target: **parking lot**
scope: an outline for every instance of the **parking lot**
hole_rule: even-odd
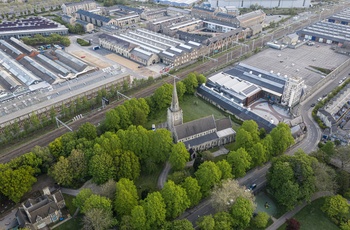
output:
[[[288,48],[280,50],[269,48],[241,62],[250,65],[274,73],[280,73],[281,76],[287,75],[289,77],[298,76],[305,80],[306,90],[310,89],[320,80],[327,75],[311,67],[312,66],[333,70],[349,58],[344,55],[335,53],[328,44],[317,43],[313,46],[303,45],[296,49],[292,49]]]

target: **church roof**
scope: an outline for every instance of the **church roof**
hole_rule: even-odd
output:
[[[178,140],[195,135],[212,129],[216,129],[216,124],[213,115],[206,117],[189,122],[176,126],[175,127],[175,132]]]
[[[214,132],[203,136],[183,142],[185,144],[186,148],[188,148],[200,145],[207,142],[211,141],[216,140],[218,139],[218,135]]]
[[[228,128],[232,128],[232,123],[229,117],[224,118],[220,119],[219,119],[215,121],[216,123],[217,131],[220,131]]]

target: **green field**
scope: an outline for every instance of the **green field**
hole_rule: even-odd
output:
[[[180,101],[180,107],[182,108],[183,112],[183,121],[184,123],[204,117],[208,116],[213,115],[215,119],[219,119],[223,118],[227,116],[224,112],[220,110],[213,105],[198,97],[193,95],[185,95],[182,101]],[[146,128],[151,128],[152,123],[153,124],[157,124],[166,122],[167,111],[165,109],[164,111],[160,111],[157,115],[150,119],[151,120],[147,123]],[[236,130],[241,126],[233,122],[233,129]]]
[[[76,217],[71,219],[66,222],[55,228],[55,230],[77,230],[82,229],[81,222],[82,224],[82,217],[83,216],[79,215]]]
[[[341,229],[332,222],[330,220],[324,212],[322,212],[320,208],[322,207],[325,198],[321,198],[312,202],[295,215],[294,218],[297,219],[300,223],[300,230],[338,230]],[[283,224],[278,230],[284,230],[287,224]]]

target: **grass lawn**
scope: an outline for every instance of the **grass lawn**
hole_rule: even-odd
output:
[[[142,173],[136,182],[135,180],[135,184],[138,190],[140,196],[141,194],[141,192],[145,190],[148,190],[149,192],[158,191],[157,184],[158,178],[164,167],[164,165],[160,166],[159,166],[156,171],[152,174],[148,175],[142,175]]]
[[[66,222],[55,228],[55,230],[75,230],[82,229],[82,220],[83,216],[81,215],[77,215],[77,217],[71,219]]]
[[[63,195],[66,205],[66,207],[69,211],[69,213],[72,217],[75,212],[76,210],[76,208],[73,204],[73,200],[75,197],[70,195],[64,194]]]
[[[185,95],[182,101],[180,101],[180,107],[181,107],[183,111],[183,115],[184,123],[204,117],[211,115],[214,115],[215,120],[216,119],[220,119],[228,116],[225,113],[209,103],[200,98],[193,95]],[[165,110],[157,113],[157,115],[153,117],[147,122],[146,127],[150,129],[152,124],[157,124],[161,123],[166,122],[167,115],[167,111]],[[241,126],[233,122],[233,129],[236,130]]]
[[[305,207],[293,217],[298,220],[300,222],[301,230],[339,230],[340,228],[330,221],[326,214],[322,212],[320,208],[323,204],[325,198],[321,198],[314,201],[310,204]],[[286,223],[279,228],[279,230],[284,230],[286,226]]]
[[[221,155],[216,157],[215,157],[213,161],[216,162],[223,160],[227,160],[227,155]]]

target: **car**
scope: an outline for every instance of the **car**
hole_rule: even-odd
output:
[[[313,103],[312,102],[311,107],[315,107],[315,103]]]
[[[248,189],[248,190],[252,191],[257,187],[257,183],[256,185],[255,183],[251,185]]]
[[[322,102],[322,97],[318,98],[319,103],[321,100]]]
[[[81,56],[81,58],[85,58],[85,56]]]
[[[340,79],[339,84],[342,84],[343,82],[343,80],[341,80]]]
[[[325,94],[324,93],[323,98],[325,98],[329,95]]]

